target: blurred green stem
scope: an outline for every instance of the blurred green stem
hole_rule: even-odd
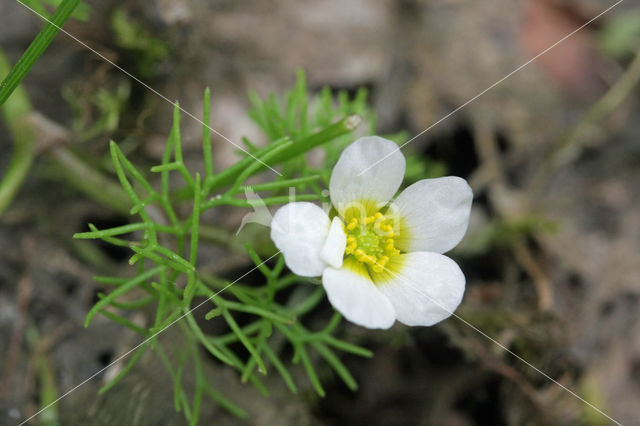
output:
[[[570,161],[576,154],[587,130],[594,124],[604,119],[610,114],[631,94],[640,81],[640,50],[637,50],[633,60],[622,75],[610,88],[589,110],[584,117],[574,128],[570,130],[566,137],[557,144],[549,155],[540,166],[537,173],[531,181],[529,192],[530,198],[534,198],[548,181],[551,173],[558,167]]]
[[[25,178],[33,161],[36,151],[35,136],[29,127],[24,122],[25,118],[31,111],[31,106],[24,90],[20,88],[20,83],[38,59],[44,52],[81,0],[63,0],[47,24],[40,32],[25,51],[15,66],[11,67],[5,55],[0,50],[0,75],[7,75],[0,85],[0,104],[3,116],[14,142],[13,155],[5,176],[0,183],[0,215],[4,212],[17,192]],[[13,93],[14,97],[10,103],[5,103]]]
[[[559,148],[559,156],[575,142],[580,142],[580,140],[589,126],[604,119],[630,95],[640,80],[640,50],[638,50],[635,55],[634,59],[622,75],[598,101],[591,107],[581,122],[575,127],[571,131],[566,139]]]
[[[17,192],[25,178],[32,163],[36,152],[35,135],[31,128],[26,123],[26,118],[31,112],[32,108],[27,95],[23,88],[18,85],[11,100],[0,108],[3,119],[14,142],[12,157],[5,175],[0,184],[0,215],[4,212]],[[4,53],[0,49],[0,75],[8,72],[10,65]]]
[[[65,181],[78,190],[84,193],[101,204],[121,214],[128,215],[131,207],[131,203],[121,187],[75,155],[75,154],[65,147],[57,147],[50,150],[48,156],[56,166],[61,175]]]
[[[39,58],[44,52],[76,7],[80,0],[64,0],[56,10],[47,24],[40,32],[25,51],[22,56],[13,68],[8,73],[5,79],[0,84],[0,106],[4,104]],[[2,70],[2,75],[6,74],[6,70]],[[18,0],[21,5],[23,3]]]
[[[34,113],[31,103],[26,92],[19,84],[15,89],[12,97],[0,109],[10,135],[14,143],[13,154],[6,173],[0,184],[0,215],[4,212],[11,202],[25,179],[36,155],[38,131],[34,121],[29,119]],[[51,149],[48,156],[61,172],[62,177],[74,187],[87,194],[99,202],[123,214],[128,214],[130,204],[126,196],[120,187],[80,159],[65,147],[58,146]],[[9,68],[9,63],[1,50],[0,52],[0,73],[5,73]],[[57,127],[54,123],[50,125]]]

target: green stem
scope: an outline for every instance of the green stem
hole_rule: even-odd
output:
[[[47,24],[40,32],[26,50],[22,56],[0,85],[0,105],[3,105],[46,49],[52,41],[78,4],[80,0],[64,0],[56,10]]]
[[[236,193],[240,193],[246,190],[253,190],[254,192],[274,190],[296,186],[311,182],[318,180],[321,176],[316,174],[314,175],[297,178],[282,180],[275,180],[271,182],[263,183],[254,185],[240,186],[236,192]]]
[[[636,50],[634,59],[623,74],[610,88],[589,110],[581,121],[572,129],[568,133],[566,137],[553,147],[552,151],[537,169],[537,172],[531,180],[527,194],[530,205],[537,196],[548,181],[553,171],[560,166],[567,163],[575,154],[583,140],[584,135],[590,127],[606,118],[610,114],[630,95],[634,93],[634,89],[640,81],[640,50]]]
[[[14,142],[13,154],[6,173],[0,184],[0,215],[7,208],[25,179],[35,156],[36,152],[35,134],[26,122],[26,118],[33,110],[24,88],[18,87],[12,100],[1,108],[2,115]],[[5,74],[10,68],[9,63],[2,51],[0,51],[0,74]]]
[[[322,144],[330,141],[340,136],[348,133],[354,130],[360,122],[359,116],[355,115],[351,115],[306,138],[296,141],[274,159],[271,166],[275,166],[304,153]],[[234,165],[219,173],[215,177],[206,188],[206,193],[231,184],[252,164],[256,161],[253,157],[246,157]],[[263,170],[264,166],[261,168],[255,168],[254,173]]]
[[[211,132],[209,124],[210,118],[210,107],[211,103],[210,99],[211,95],[210,89],[207,87],[204,94],[203,115],[203,120],[204,124],[203,129],[203,150],[205,169],[205,176],[204,181],[206,182],[210,181],[213,177],[212,149],[211,148]]]

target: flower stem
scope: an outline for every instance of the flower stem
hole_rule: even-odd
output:
[[[277,157],[272,160],[271,165],[281,164],[286,161],[302,154],[322,144],[330,141],[340,136],[348,133],[354,130],[360,122],[360,118],[356,115],[351,115],[306,138],[296,141],[281,152]],[[251,157],[247,157],[217,175],[210,182],[206,190],[208,194],[211,191],[231,184],[252,164],[257,160]],[[253,172],[258,172],[262,168],[256,168]]]

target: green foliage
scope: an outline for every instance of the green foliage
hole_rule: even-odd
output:
[[[325,87],[313,98],[309,99],[305,74],[300,69],[297,76],[297,82],[295,88],[284,93],[282,99],[278,99],[274,94],[270,94],[266,100],[262,100],[256,92],[251,92],[249,96],[252,106],[249,114],[253,121],[259,126],[271,142],[286,137],[294,140],[313,137],[314,133],[321,129],[329,129],[336,117],[359,117],[363,120],[366,134],[374,134],[376,127],[376,119],[374,114],[367,105],[368,91],[364,88],[359,89],[352,100],[346,91],[338,91],[336,98],[329,87]],[[328,143],[322,145],[324,156],[322,162],[311,167],[303,156],[297,155],[282,168],[287,173],[316,173],[321,175],[323,179],[327,184],[331,168],[338,158],[343,149],[354,140],[353,135],[349,134],[335,137]],[[255,145],[245,138],[244,143],[250,152],[255,149]]]
[[[58,7],[62,2],[62,0],[21,0],[19,1],[31,8],[43,17],[50,18],[51,14],[47,11],[47,6]],[[91,6],[88,4],[81,1],[73,11],[70,17],[81,22],[88,22],[91,11]]]
[[[58,6],[50,20],[35,38],[14,66],[10,67],[9,62],[2,51],[0,51],[0,76],[7,75],[0,84],[0,106],[2,115],[13,139],[13,153],[9,167],[5,175],[0,182],[0,215],[6,209],[19,189],[27,175],[36,153],[35,137],[26,120],[27,116],[32,112],[32,107],[25,91],[21,88],[20,83],[56,36],[59,30],[70,17],[74,17],[78,19],[86,18],[89,12],[88,7],[77,0],[46,0],[47,3]],[[44,6],[37,0],[23,0],[23,3],[45,17],[49,18]]]
[[[210,233],[200,222],[201,214],[220,206],[252,207],[251,201],[241,196],[248,187],[260,194],[265,205],[276,205],[298,200],[319,200],[323,197],[321,175],[306,163],[304,154],[319,146],[335,159],[344,144],[353,139],[351,134],[359,120],[353,113],[358,112],[365,117],[373,117],[361,95],[351,102],[343,98],[336,106],[328,106],[325,93],[320,95],[323,105],[309,117],[304,76],[301,72],[296,90],[287,94],[288,118],[279,117],[273,95],[263,102],[253,97],[254,116],[264,127],[270,142],[263,148],[247,143],[251,156],[246,155],[235,165],[218,173],[213,171],[209,122],[209,89],[205,93],[203,140],[204,174],[192,173],[184,163],[181,143],[179,107],[175,107],[173,124],[161,164],[146,172],[137,168],[114,141],[109,146],[116,175],[131,203],[130,213],[139,218],[127,225],[102,230],[90,224],[90,231],[74,235],[79,239],[100,239],[110,244],[131,248],[132,254],[129,263],[136,266],[136,275],[130,278],[96,277],[96,281],[114,288],[111,292],[99,294],[99,300],[88,313],[85,325],[89,325],[96,315],[100,314],[139,334],[146,339],[115,378],[104,387],[102,392],[112,388],[128,373],[150,348],[159,357],[174,382],[174,408],[183,412],[190,424],[197,424],[201,405],[205,396],[235,415],[245,417],[247,413],[215,389],[203,373],[203,349],[221,362],[237,370],[242,381],[250,382],[263,393],[269,393],[260,378],[273,368],[293,393],[299,389],[291,373],[292,364],[301,364],[317,394],[324,397],[325,392],[316,369],[321,358],[350,389],[357,389],[356,382],[336,352],[345,352],[366,357],[373,355],[369,351],[340,339],[333,334],[342,319],[336,312],[320,330],[314,330],[305,324],[305,317],[325,298],[324,291],[314,280],[297,276],[285,270],[283,256],[272,249],[259,251],[248,243],[244,249],[255,266],[237,280],[231,281],[203,272],[198,262],[199,247]],[[170,348],[158,341],[158,334],[173,324],[180,326],[185,342],[180,348]],[[261,172],[272,173],[265,165],[272,167],[280,165],[282,175],[264,183],[248,186],[247,179]],[[216,334],[205,330],[191,312],[201,307],[206,320],[224,324]],[[129,320],[130,313],[139,309],[154,312],[149,323],[142,326]],[[183,389],[184,370],[190,366],[196,377],[195,389]],[[252,285],[242,282],[247,274],[257,270],[264,277],[261,285]],[[233,245],[233,237],[219,229],[214,242]],[[281,359],[286,345],[293,349],[293,360]],[[294,187],[299,195],[288,195],[288,189]]]
[[[600,387],[590,376],[582,380],[581,394],[596,407],[603,408],[607,406],[606,399],[603,394]],[[581,424],[588,426],[603,426],[608,425],[611,423],[599,412],[591,407],[592,406],[583,403],[580,407],[582,411],[581,414]]]
[[[63,96],[69,105],[74,116],[72,129],[74,136],[74,141],[80,143],[101,135],[113,133],[117,129],[130,96],[130,81],[123,80],[112,90],[102,87],[88,95],[75,90],[70,86],[65,86],[62,91]]]
[[[376,134],[376,116],[367,104],[368,92],[366,88],[359,88],[352,100],[346,90],[339,90],[335,98],[330,87],[324,87],[313,99],[308,99],[306,78],[304,72],[299,70],[295,88],[285,92],[281,99],[272,94],[264,101],[254,92],[249,94],[252,106],[250,116],[270,140],[274,141],[284,137],[297,138],[309,137],[317,129],[326,128],[336,116],[356,115],[365,121],[364,131],[365,135]],[[331,169],[337,161],[341,153],[354,139],[352,135],[347,135],[335,138],[331,143],[323,145],[324,154],[322,162],[310,167],[304,158],[299,157],[287,163],[284,169],[289,172],[318,173],[327,185]],[[405,183],[410,184],[421,179],[440,177],[446,175],[446,166],[427,157],[405,153],[407,164]],[[408,140],[408,135],[405,131],[383,136],[401,145]],[[245,138],[244,142],[247,149],[251,152],[256,146]]]
[[[635,51],[640,43],[640,8],[636,8],[616,16],[612,17],[602,29],[599,34],[599,40],[600,46],[605,53],[615,58],[622,58],[631,54]]]
[[[72,13],[78,4],[80,0],[64,0],[51,17],[49,21],[32,42],[19,60],[6,77],[0,84],[0,105],[3,105],[46,49],[56,36],[59,30],[69,18]]]
[[[24,89],[18,84],[10,100],[0,107],[0,111],[12,138],[14,147],[10,163],[8,168],[0,183],[0,215],[5,211],[18,191],[28,172],[35,156],[36,148],[35,137],[26,120],[32,110],[32,106]],[[0,76],[10,71],[10,65],[5,55],[0,50]]]
[[[111,16],[111,26],[115,36],[118,46],[130,51],[135,55],[137,71],[142,77],[148,77],[155,74],[154,69],[155,65],[160,61],[166,58],[169,52],[169,47],[164,41],[152,35],[153,34],[128,16],[124,8],[117,8]]]
[[[284,93],[282,101],[278,99],[273,93],[268,96],[266,100],[262,100],[257,93],[251,92],[249,96],[252,106],[249,115],[263,131],[270,141],[274,141],[286,137],[297,139],[308,137],[319,129],[328,127],[338,117],[344,117],[356,114],[368,123],[366,131],[370,134],[375,133],[375,116],[366,103],[368,94],[365,88],[360,89],[353,100],[349,100],[347,91],[339,91],[335,100],[329,87],[323,88],[320,93],[310,101],[309,99],[305,73],[300,69],[297,74],[297,80],[295,88]],[[340,142],[351,140],[348,136],[343,138],[338,138],[327,145],[331,148]],[[248,149],[254,149],[255,145],[246,141]]]

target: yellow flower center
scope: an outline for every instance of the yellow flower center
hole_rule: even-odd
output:
[[[386,216],[379,211],[373,215],[369,216],[350,217],[345,226],[345,232],[347,236],[347,243],[345,251],[345,256],[352,256],[362,264],[369,265],[374,272],[382,272],[391,257],[399,255],[400,251],[395,247],[394,240],[394,226],[393,219]]]

